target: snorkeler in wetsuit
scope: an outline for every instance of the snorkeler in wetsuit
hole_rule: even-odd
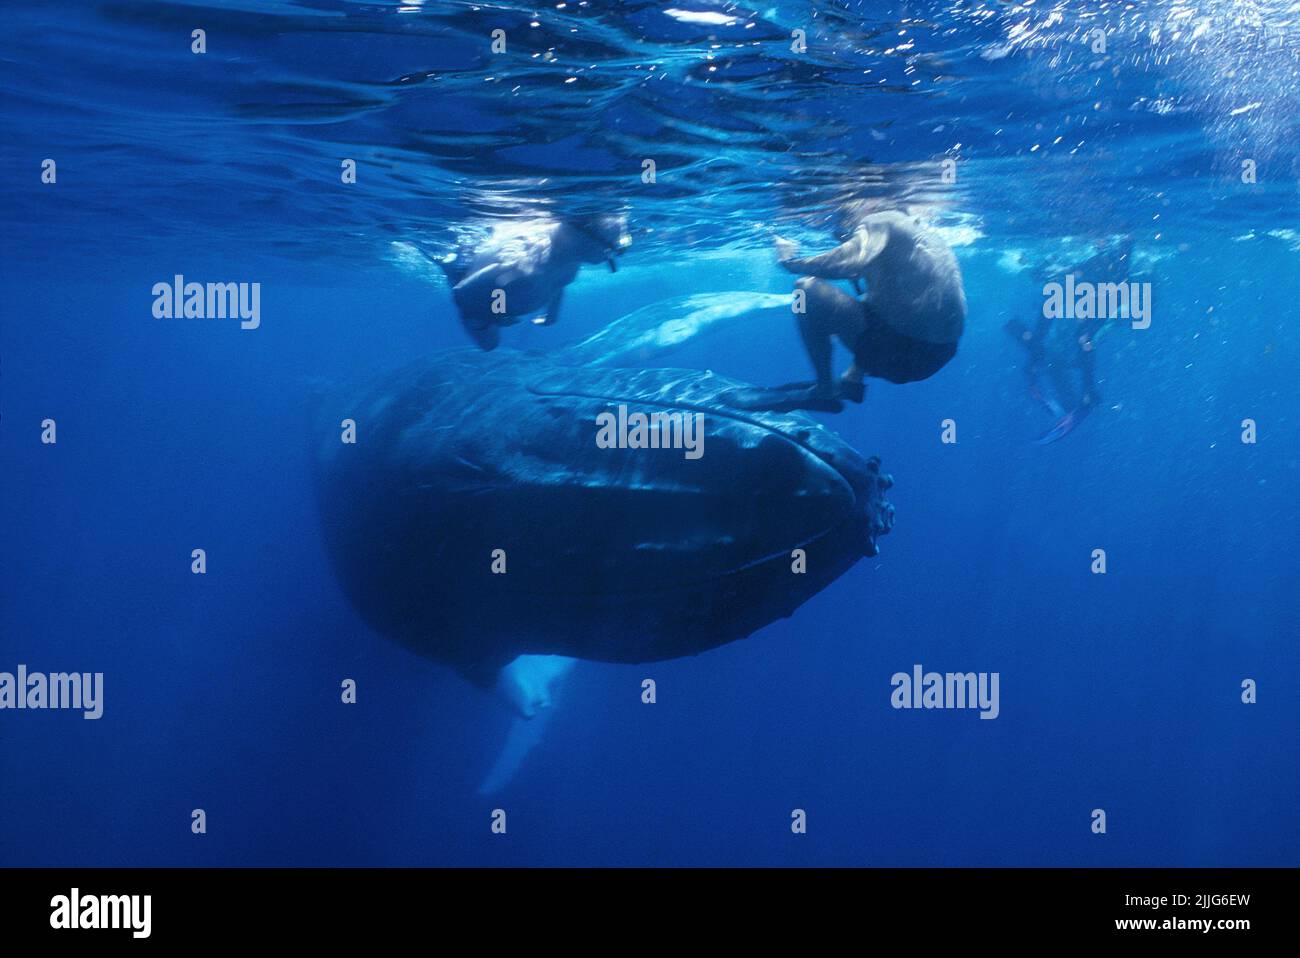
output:
[[[930,378],[954,356],[964,327],[966,304],[960,271],[953,253],[940,236],[916,219],[895,210],[861,216],[849,240],[823,255],[799,258],[793,243],[777,239],[777,254],[784,268],[801,276],[795,286],[805,294],[804,311],[797,314],[800,334],[815,371],[816,380],[776,387],[739,390],[729,401],[743,408],[776,411],[803,409],[839,412],[844,399],[861,403],[865,394],[865,376],[902,384]],[[834,337],[853,353],[853,362],[836,383],[831,368]],[[856,293],[866,280],[866,296],[855,298],[825,280],[850,280]]]
[[[1094,317],[1080,320],[1053,319],[1040,315],[1032,329],[1014,319],[1005,326],[1006,331],[1025,347],[1028,355],[1025,369],[1030,395],[1056,417],[1054,425],[1034,442],[1038,444],[1052,443],[1070,433],[1099,403],[1095,369],[1097,342],[1119,317]],[[1113,244],[1103,239],[1096,242],[1098,253],[1066,272],[1075,274],[1078,280],[1098,284],[1127,282],[1131,269],[1133,238],[1125,236]]]
[[[463,326],[481,350],[493,350],[500,342],[500,329],[532,316],[533,324],[550,325],[556,322],[564,289],[576,276],[582,263],[607,263],[612,273],[617,269],[615,261],[631,244],[624,217],[618,213],[595,216],[537,220],[499,224],[485,243],[476,249],[464,249],[443,260],[436,261],[446,274]]]

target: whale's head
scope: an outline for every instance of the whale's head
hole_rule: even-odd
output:
[[[893,510],[884,495],[893,483],[874,458],[865,458],[833,432],[802,413],[755,412],[731,406],[726,399],[744,385],[704,371],[675,369],[558,369],[530,380],[528,388],[557,420],[559,407],[572,417],[574,447],[556,446],[556,456],[570,464],[583,463],[583,488],[616,494],[621,507],[614,514],[641,513],[654,517],[632,548],[675,556],[674,563],[704,561],[700,574],[724,574],[799,549],[815,548],[849,528],[857,534],[843,545],[852,559],[878,554],[878,539],[892,528]],[[583,456],[581,444],[597,447]]]
[[[797,608],[863,557],[875,555],[894,518],[885,494],[893,480],[828,429],[802,414],[757,413],[730,407],[725,398],[744,384],[696,370],[568,368],[525,353],[459,353],[421,364],[354,404],[365,447],[326,449],[323,508],[333,518],[332,547],[355,602],[380,628],[448,662],[500,661],[518,653],[549,653],[618,661],[644,661],[694,653],[741,637]]]

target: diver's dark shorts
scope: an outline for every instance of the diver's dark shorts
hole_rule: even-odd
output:
[[[956,354],[958,344],[935,344],[912,338],[897,332],[882,321],[869,324],[857,341],[854,350],[855,363],[867,376],[884,379],[894,383],[905,383],[927,379],[939,370]]]

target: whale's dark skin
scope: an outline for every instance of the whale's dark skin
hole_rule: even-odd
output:
[[[833,433],[802,414],[754,413],[731,409],[725,397],[743,384],[697,370],[595,368],[507,350],[485,353],[465,349],[422,359],[362,390],[336,395],[322,410],[317,452],[318,492],[329,554],[342,586],[360,614],[377,631],[485,686],[518,654],[552,654],[629,664],[695,654],[738,639],[793,611],[865,556],[876,555],[878,537],[891,529],[894,509],[883,497],[892,480]],[[704,455],[692,461],[679,449],[599,449],[596,416],[622,403],[633,411],[704,413]],[[346,417],[356,420],[356,444],[341,443],[338,423]],[[492,573],[492,552],[506,551],[507,573]],[[793,549],[806,550],[806,573],[792,572]]]

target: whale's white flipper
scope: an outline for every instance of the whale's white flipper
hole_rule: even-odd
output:
[[[498,692],[525,719],[533,718],[551,705],[552,698],[551,691],[552,684],[572,670],[578,660],[558,655],[520,655],[500,671],[496,687]]]
[[[513,717],[504,745],[496,760],[477,790],[478,794],[492,794],[498,792],[511,782],[524,759],[541,740],[550,719],[550,710],[532,718]]]
[[[719,331],[750,314],[767,311],[774,317],[788,317],[792,301],[792,293],[771,294],[746,291],[729,291],[715,293],[697,294],[660,301],[622,316],[581,342],[566,348],[564,355],[580,363],[596,365],[614,365],[632,358],[641,366],[651,354],[657,362],[662,356],[707,334]]]
[[[489,794],[501,790],[511,781],[528,754],[542,739],[551,716],[552,685],[573,669],[577,659],[556,655],[522,655],[501,670],[495,689],[518,713],[512,720],[503,748],[478,789],[479,794]]]

